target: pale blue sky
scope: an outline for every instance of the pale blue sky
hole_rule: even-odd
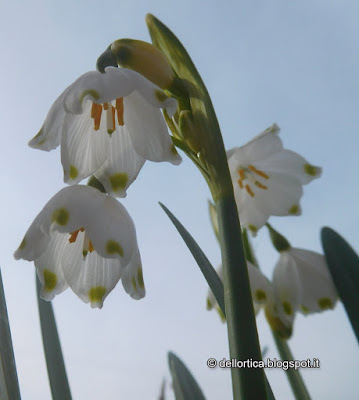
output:
[[[227,148],[241,145],[274,122],[278,123],[285,147],[298,152],[312,163],[323,167],[323,177],[305,187],[302,201],[303,217],[271,218],[272,224],[289,238],[294,246],[320,251],[319,230],[322,225],[332,225],[359,250],[358,205],[359,49],[358,2],[326,0],[293,2],[281,0],[231,1],[97,1],[91,0],[54,2],[42,0],[5,2],[0,0],[1,104],[2,144],[0,148],[1,214],[0,262],[6,293],[23,399],[46,400],[50,395],[41,343],[36,303],[33,265],[24,261],[16,262],[12,256],[29,224],[47,201],[63,186],[59,151],[47,153],[30,149],[26,144],[38,131],[52,102],[79,75],[94,68],[97,57],[113,40],[123,37],[149,40],[144,19],[147,12],[153,13],[172,29],[190,53],[207,86],[215,107]],[[156,202],[161,201],[173,211],[198,241],[214,265],[220,264],[219,250],[210,226],[207,210],[208,189],[193,165],[185,158],[181,166],[148,163],[130,189],[124,203],[135,222],[142,257],[147,294],[145,299],[137,302],[128,297],[120,284],[108,297],[102,310],[92,310],[69,291],[55,299],[54,306],[72,391],[74,399],[157,399],[163,375],[169,379],[166,352],[172,350],[191,368],[209,400],[232,398],[229,371],[207,369],[206,360],[211,357],[228,358],[226,330],[215,314],[205,311],[206,284],[186,247]],[[297,316],[291,347],[297,359],[320,358],[322,369],[302,371],[310,392],[315,399],[354,399],[359,361],[357,344],[341,304],[335,311],[308,317]],[[264,271],[270,277],[277,258],[264,231],[253,241]],[[285,376],[280,370],[268,371],[268,377],[278,400],[293,398]],[[278,357],[265,320],[261,314],[258,318],[261,343],[269,346],[268,357]]]

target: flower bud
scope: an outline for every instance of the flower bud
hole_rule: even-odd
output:
[[[273,245],[278,252],[289,250],[291,246],[286,238],[274,229],[271,225],[267,223],[266,225],[269,231],[271,240]]]
[[[132,69],[144,76],[162,89],[168,89],[170,88],[175,77],[171,67],[163,53],[151,44],[143,41],[130,39],[121,39],[113,42],[110,47],[111,51],[115,57],[117,64],[121,67]]]
[[[184,142],[189,146],[191,150],[197,154],[201,150],[201,146],[200,139],[198,136],[200,131],[196,127],[194,119],[191,111],[187,110],[180,111],[179,121],[179,125],[180,131],[183,137]]]

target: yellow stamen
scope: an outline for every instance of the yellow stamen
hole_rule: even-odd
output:
[[[95,131],[99,130],[100,126],[102,110],[102,106],[100,104],[92,103],[91,116],[94,120],[94,129]]]
[[[84,232],[84,228],[81,228],[71,233],[70,234],[69,242],[72,243],[74,243],[76,241],[79,231]]]
[[[238,183],[241,189],[243,189],[243,183],[241,178],[240,180],[239,178]]]
[[[119,98],[117,99],[116,100],[116,107],[115,107],[117,112],[118,124],[121,126],[125,125],[124,124],[124,113],[123,98]]]
[[[252,165],[248,165],[248,168],[253,172],[266,179],[269,179],[269,176],[265,173],[262,171],[257,169]]]
[[[108,103],[104,103],[103,106],[103,108],[106,112],[109,108],[109,104]]]
[[[265,185],[264,185],[258,181],[255,181],[255,185],[260,188],[263,189],[267,189],[269,188]]]
[[[246,183],[245,188],[250,196],[253,197],[254,197],[254,193],[253,192],[248,184],[247,185]]]

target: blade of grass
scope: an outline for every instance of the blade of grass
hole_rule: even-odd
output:
[[[38,304],[42,336],[48,374],[51,390],[53,400],[70,400],[72,399],[64,362],[54,314],[51,302],[46,301],[40,298],[40,283],[36,275],[36,281]]]

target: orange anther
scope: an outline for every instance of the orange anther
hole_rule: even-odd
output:
[[[103,106],[103,108],[106,112],[109,108],[109,104],[108,103],[104,103]]]
[[[102,110],[102,105],[94,103],[92,103],[91,114],[91,118],[95,119],[94,120],[94,129],[95,131],[99,130],[100,126]]]
[[[262,171],[257,169],[252,165],[248,165],[248,168],[253,172],[257,174],[265,179],[269,179],[269,176],[265,173]]]
[[[70,234],[69,242],[72,243],[74,243],[76,241],[78,234],[81,230],[82,233],[84,230],[84,228],[81,228],[71,233]]]
[[[95,250],[93,245],[90,239],[89,241],[89,247],[88,251],[91,253]]]
[[[244,172],[242,168],[241,167],[238,171],[238,173],[240,177],[240,178],[242,181],[246,179],[245,176]]]
[[[243,189],[243,183],[241,179],[240,179],[237,181],[241,189]]]
[[[265,185],[264,185],[258,181],[255,181],[255,185],[260,188],[263,189],[267,189],[269,188]]]
[[[249,184],[245,185],[245,188],[250,196],[253,197],[254,197],[254,194],[249,185],[247,185]]]
[[[117,99],[116,100],[116,107],[115,107],[117,111],[118,124],[121,126],[125,125],[124,124],[124,113],[123,98],[119,98]]]

